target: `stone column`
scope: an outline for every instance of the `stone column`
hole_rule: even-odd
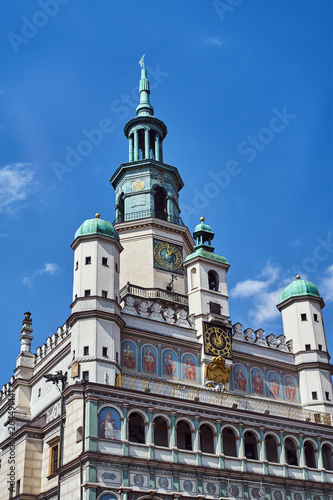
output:
[[[217,430],[216,443],[216,453],[219,457],[219,466],[222,470],[224,467],[224,458],[222,455],[223,451],[222,446],[222,441],[221,424],[221,420],[217,420],[216,425]]]
[[[138,134],[138,130],[135,130],[134,133],[134,161],[140,160],[139,159],[139,147]]]
[[[197,452],[196,457],[196,465],[199,466],[201,465],[201,452],[200,447],[199,422],[199,418],[200,417],[196,416],[194,418],[194,428],[195,426],[194,434],[195,432],[194,439],[194,451],[196,451]]]
[[[149,128],[146,127],[144,130],[145,130],[145,153],[144,157],[145,159],[149,159],[150,157],[150,143],[149,132]]]
[[[268,467],[266,451],[266,444],[264,434],[264,428],[260,427],[259,429],[260,437],[260,459],[263,463],[263,474],[268,474]]]
[[[124,416],[122,420],[122,429],[123,449],[123,454],[124,456],[128,456],[128,451],[129,453],[128,446],[128,425],[127,410],[128,404],[124,402],[123,407],[123,414]]]
[[[283,469],[284,477],[287,478],[288,478],[288,467],[286,463],[286,455],[284,441],[284,435],[282,431],[279,432],[280,442],[281,451],[280,454],[280,463],[283,464]]]
[[[245,450],[243,432],[243,426],[241,423],[238,427],[239,435],[239,458],[241,458],[242,462],[242,472],[246,472],[247,470],[247,465],[245,455]]]
[[[154,447],[150,445],[154,445],[153,426],[153,408],[148,408],[148,426],[147,439],[147,443],[149,446],[149,457],[150,459],[154,459]]]
[[[324,468],[322,453],[322,448],[320,438],[317,438],[318,462],[318,469],[322,470],[321,471],[321,476],[322,482],[326,482],[326,472]]]
[[[177,445],[176,440],[176,427],[175,422],[176,412],[171,412],[171,440],[172,458],[172,462],[176,462],[178,461],[177,448],[176,450]]]
[[[155,160],[158,161],[163,161],[160,158],[160,134],[156,133],[155,136]]]
[[[305,453],[304,448],[304,443],[303,436],[301,433],[298,437],[299,442],[300,458],[300,466],[303,467],[303,479],[306,480],[308,479],[308,471],[306,465]]]
[[[128,137],[129,145],[129,162],[133,162],[134,161],[134,157],[133,142],[133,135],[131,135]]]

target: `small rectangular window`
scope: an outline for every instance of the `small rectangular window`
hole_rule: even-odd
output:
[[[103,347],[102,350],[103,356],[106,357],[108,356],[108,349],[107,347]]]
[[[325,393],[325,397],[327,401],[330,401],[329,393],[327,390]]]
[[[75,294],[74,298],[76,301],[77,297],[77,294]]]
[[[102,257],[102,265],[104,266],[108,266],[108,259],[106,257]]]
[[[90,290],[85,290],[85,297],[89,297],[91,294]]]
[[[17,480],[16,485],[16,495],[19,495],[20,493],[20,480]]]
[[[115,271],[118,272],[118,265],[119,264],[115,263]]]
[[[312,399],[314,400],[318,400],[317,393],[315,390],[313,393],[312,391]]]
[[[41,388],[39,388],[38,391],[38,397],[42,396],[41,395]]]
[[[120,361],[119,360],[118,358],[119,358],[118,352],[116,352],[116,362]]]
[[[305,350],[308,351],[312,350],[311,349],[311,345],[310,344],[306,344],[305,346]]]
[[[91,264],[91,256],[89,256],[85,258],[85,263],[86,265]]]
[[[318,314],[314,314],[314,320],[315,322],[319,322],[318,318]]]
[[[301,321],[307,321],[307,317],[305,313],[302,313],[301,316]]]
[[[103,298],[107,298],[108,292],[104,290],[102,290],[102,296]]]
[[[84,357],[85,356],[89,355],[89,346],[84,346],[83,353]]]
[[[214,314],[221,315],[221,308],[220,304],[213,302],[209,302],[210,313]]]
[[[58,468],[59,451],[59,447],[58,443],[56,444],[50,448],[50,455],[49,470],[49,474],[53,474]]]
[[[83,371],[82,373],[82,377],[85,381],[89,381],[89,371]]]
[[[79,266],[79,262],[77,261],[76,260],[75,269],[76,270],[78,270]]]
[[[318,344],[318,350],[321,351],[322,351],[322,345],[320,344]]]

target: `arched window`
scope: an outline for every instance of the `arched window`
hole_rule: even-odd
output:
[[[123,192],[120,196],[118,204],[118,211],[117,222],[124,222],[125,220],[125,209],[124,200],[124,196]]]
[[[128,429],[129,441],[131,442],[144,444],[145,442],[145,429],[143,417],[138,413],[134,412],[130,414],[129,418]]]
[[[316,465],[315,456],[313,444],[309,441],[305,441],[304,444],[304,450],[305,456],[306,466],[310,468],[316,468]]]
[[[278,459],[277,444],[275,437],[271,435],[266,435],[265,440],[266,453],[266,457],[269,462],[278,463]]]
[[[258,460],[256,437],[251,431],[246,431],[244,435],[245,454],[246,458],[254,460]]]
[[[219,280],[218,275],[215,271],[211,270],[208,273],[208,281],[209,289],[215,291],[219,291]]]
[[[200,433],[200,448],[202,452],[213,454],[215,453],[214,446],[214,439],[213,432],[212,428],[208,425],[206,424],[202,424],[199,431]]]
[[[325,443],[322,447],[322,451],[323,465],[326,470],[333,470],[333,462],[332,451],[332,447]]]
[[[197,284],[197,272],[196,268],[192,268],[191,271],[190,275],[191,277],[191,290],[196,289],[198,285]]]
[[[297,453],[296,448],[295,441],[290,438],[286,438],[285,441],[285,445],[286,463],[289,465],[298,465]]]
[[[237,457],[236,439],[234,431],[230,428],[224,428],[223,431],[222,435],[223,447],[223,451],[224,455],[228,456]]]
[[[177,424],[177,447],[180,449],[187,450],[191,450],[192,452],[192,437],[191,430],[189,424],[185,421],[179,421]]]
[[[167,220],[168,215],[167,210],[167,195],[165,189],[160,187],[156,187],[155,190],[154,199],[154,203],[155,217],[163,220]]]
[[[169,443],[168,436],[168,428],[166,420],[162,417],[159,416],[154,419],[153,425],[154,423],[154,443],[157,447],[158,446],[168,447]]]

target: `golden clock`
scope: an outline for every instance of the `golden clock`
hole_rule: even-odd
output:
[[[182,247],[171,243],[154,239],[153,243],[154,251],[154,267],[159,268],[165,270],[174,272],[178,274],[183,274],[183,264]]]
[[[220,325],[216,325],[209,323],[204,323],[204,350],[205,354],[216,356],[221,356],[225,358],[231,358],[231,328],[225,327]]]

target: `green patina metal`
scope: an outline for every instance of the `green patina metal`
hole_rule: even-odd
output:
[[[136,111],[137,116],[154,116],[154,110],[150,103],[149,94],[150,96],[150,90],[146,67],[144,67],[144,55],[140,60],[139,64],[141,65],[141,77],[139,86],[140,98],[140,103],[137,108]]]
[[[218,255],[214,253],[214,248],[212,245],[212,241],[215,235],[210,226],[204,223],[204,217],[201,217],[200,222],[195,228],[193,236],[197,244],[194,247],[194,252],[187,256],[184,262],[187,262],[192,259],[196,257],[203,257],[220,263],[229,264],[226,258]]]
[[[97,217],[86,220],[78,229],[75,234],[74,240],[78,237],[83,236],[94,234],[99,234],[110,237],[119,241],[119,237],[118,234],[111,223],[107,221],[101,219]]]
[[[317,286],[313,283],[305,280],[297,279],[291,283],[281,292],[279,300],[279,304],[292,297],[307,296],[311,296],[320,298],[320,295]]]

